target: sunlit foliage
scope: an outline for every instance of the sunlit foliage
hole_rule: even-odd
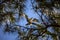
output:
[[[24,13],[26,5],[27,4],[25,4],[27,0],[1,0],[0,5],[0,24],[2,27],[3,23],[5,23],[4,27],[5,25],[4,29],[4,33],[5,33],[7,32],[12,33],[17,31],[18,35],[18,40],[40,40],[38,39],[41,35],[43,39],[46,35],[51,35],[53,39],[54,40],[58,40],[59,39],[60,40],[59,38],[60,34],[59,36],[60,32],[60,1],[58,0],[33,0],[35,1],[31,0],[31,1],[33,9],[39,17],[39,20],[35,18],[29,18],[27,14],[25,13]],[[25,26],[22,26],[15,23],[18,22],[19,22],[22,18],[23,20],[22,16],[23,17],[26,19],[27,23]],[[52,27],[54,31],[53,33],[52,33],[46,29],[50,28],[48,27]],[[25,32],[23,28],[22,32],[21,29],[22,27],[28,30]],[[44,22],[46,21],[43,19],[43,15],[45,18],[48,22]],[[42,23],[39,23],[39,21],[41,18]],[[38,34],[34,34],[33,32],[36,31],[37,30],[37,32],[36,33]],[[41,13],[41,16],[38,12],[38,9]],[[32,28],[33,26],[37,28]],[[33,4],[37,3],[36,4],[36,5]],[[29,28],[30,25],[31,28]],[[47,38],[47,40],[48,40],[48,39]]]

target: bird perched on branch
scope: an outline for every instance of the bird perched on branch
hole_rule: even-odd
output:
[[[25,14],[22,15],[26,18],[26,19],[28,23],[25,25],[29,25],[33,23],[31,22],[37,22],[39,21],[35,18],[27,18],[29,17]]]

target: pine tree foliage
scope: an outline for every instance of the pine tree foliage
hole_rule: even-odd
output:
[[[25,2],[27,1],[25,0],[1,0],[0,3],[0,26],[4,25],[2,24],[5,23],[4,27],[5,25],[4,29],[4,33],[8,32],[11,33],[16,32],[17,30],[18,36],[18,40],[40,40],[38,39],[41,35],[43,39],[46,35],[47,33],[47,35],[51,35],[53,39],[54,40],[58,40],[59,39],[60,40],[59,38],[60,36],[60,0],[34,0],[32,3],[32,0],[31,1],[33,9],[39,17],[40,19],[39,20],[35,18],[29,18],[27,14],[25,13],[24,12],[26,6]],[[25,26],[22,26],[15,23],[18,22],[19,22],[22,18],[23,20],[22,16],[23,17],[26,19],[27,23]],[[50,28],[48,27],[52,27],[54,30],[54,32],[52,33],[46,29]],[[22,27],[26,29],[27,29],[26,33],[23,28],[23,31],[21,31],[21,29]],[[43,15],[45,18],[48,22],[44,22],[46,21],[43,19]],[[29,28],[29,25],[31,27],[35,26],[37,28]],[[38,23],[41,18],[42,23]],[[35,34],[32,32],[36,31],[37,30],[37,32],[36,33],[38,34]],[[38,12],[38,9],[41,13],[41,16]],[[38,3],[36,4],[38,5],[34,5],[34,2]],[[15,16],[16,14],[17,16],[18,17]],[[44,16],[45,15],[47,16]],[[47,40],[48,40],[48,39],[47,38]]]

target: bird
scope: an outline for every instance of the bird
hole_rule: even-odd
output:
[[[25,25],[31,25],[33,21],[33,20],[34,19],[31,18],[27,19],[27,21],[28,23]]]

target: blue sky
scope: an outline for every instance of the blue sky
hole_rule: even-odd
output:
[[[26,5],[25,3],[26,7],[24,12],[28,15],[29,18],[34,18],[39,19],[39,17],[36,13],[36,11],[35,13],[33,9],[32,8],[31,1],[29,0],[27,0]],[[3,28],[0,28],[0,40],[18,40],[16,39],[18,35],[16,32],[12,33],[5,33],[3,32]],[[23,26],[26,26],[25,25],[27,22],[25,18],[23,16],[22,19],[18,22],[16,23]],[[54,30],[52,28],[48,29],[50,31],[55,32],[51,30]],[[49,39],[49,40],[53,40],[51,38],[51,35]],[[10,10],[6,8],[7,11]],[[18,13],[17,9],[16,12],[17,13]],[[23,27],[21,28],[24,29]],[[35,33],[37,32],[36,30]],[[12,10],[14,10],[13,8]],[[44,40],[43,38],[42,40]],[[41,21],[40,20],[40,22],[41,22]],[[40,38],[39,37],[39,39],[40,39]]]

